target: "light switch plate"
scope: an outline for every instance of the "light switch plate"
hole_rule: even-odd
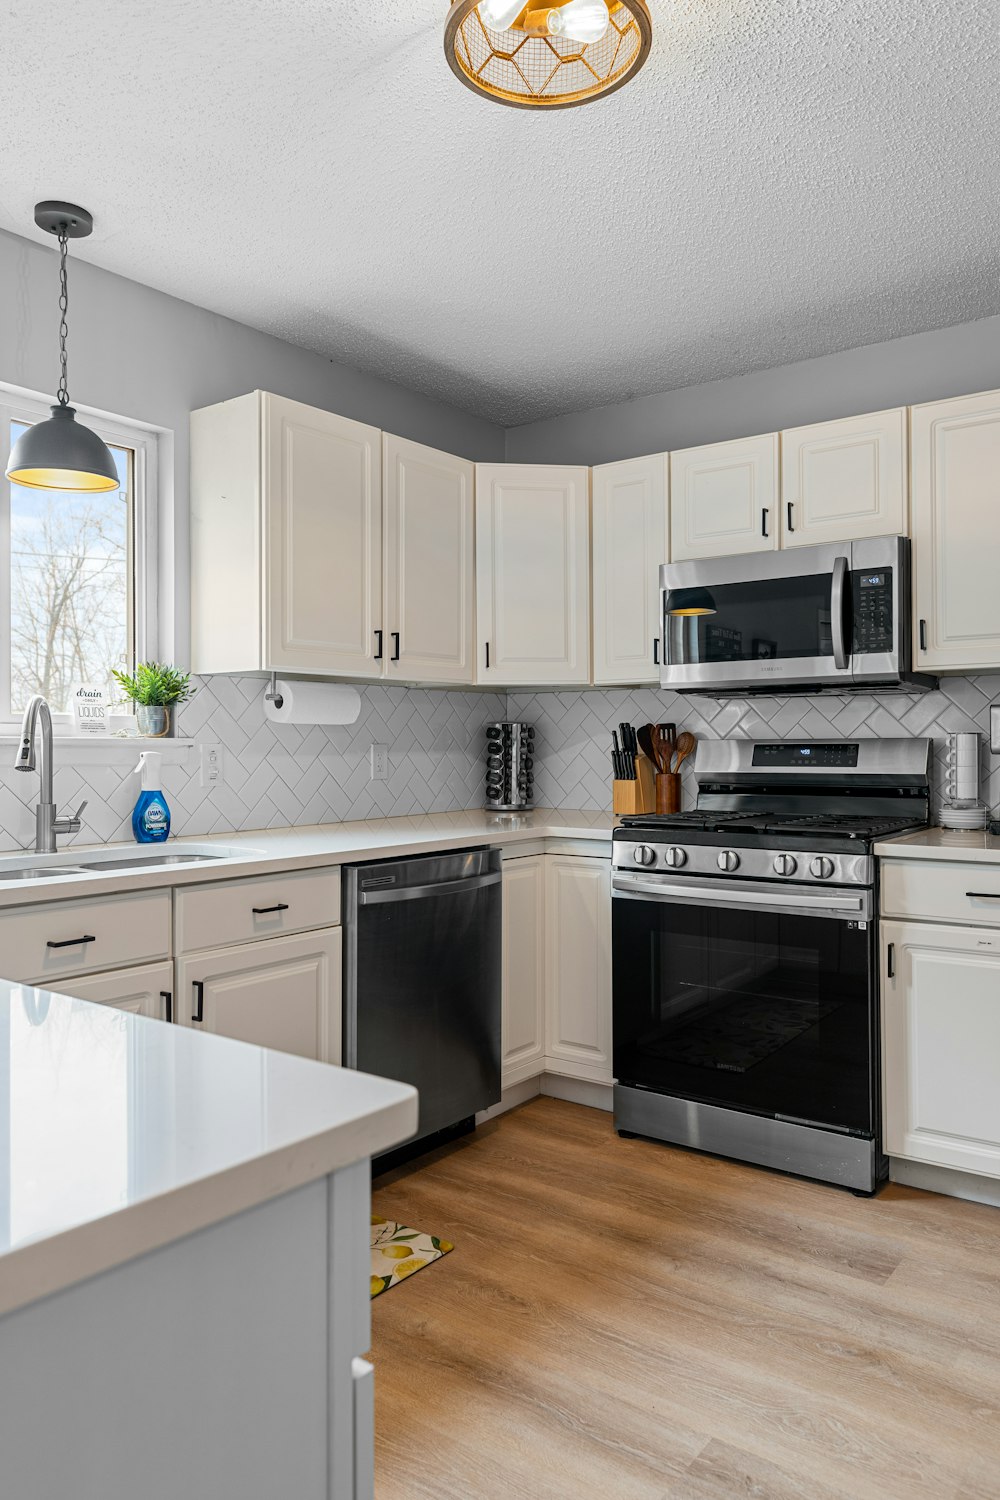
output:
[[[200,763],[199,767],[201,787],[209,787],[221,783],[223,779],[223,750],[221,744],[215,743],[205,743],[199,746]]]
[[[993,704],[990,709],[990,749],[993,754],[1000,755],[1000,704]]]
[[[389,770],[388,759],[388,746],[373,743],[370,750],[371,769],[370,776],[371,781],[388,779]]]

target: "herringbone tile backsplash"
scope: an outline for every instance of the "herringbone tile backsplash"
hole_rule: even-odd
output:
[[[844,740],[851,737],[928,736],[934,740],[933,791],[936,806],[944,796],[947,734],[958,731],[978,731],[982,736],[982,798],[995,809],[1000,801],[1000,758],[989,754],[989,704],[1000,701],[1000,674],[973,678],[943,678],[940,690],[919,696],[892,694],[713,700],[651,690],[509,693],[508,717],[533,722],[536,728],[536,798],[539,805],[577,809],[602,808],[610,806],[610,734],[619,722],[672,722],[702,738],[740,737]],[[683,806],[694,805],[693,757],[682,770]]]
[[[580,809],[610,809],[610,731],[620,722],[672,721],[702,737],[846,738],[854,736],[929,735],[935,740],[935,797],[943,796],[946,735],[955,730],[977,730],[983,737],[983,797],[995,809],[1000,802],[1000,760],[988,752],[989,703],[1000,700],[1000,676],[944,679],[941,690],[924,696],[709,700],[647,690],[485,693],[361,685],[362,714],[354,725],[339,727],[275,726],[263,718],[261,678],[202,678],[195,697],[180,713],[179,734],[224,747],[223,783],[203,788],[197,747],[165,765],[165,786],[177,834],[200,835],[479,807],[483,800],[483,743],[485,722],[502,717],[525,719],[536,725],[536,805]],[[56,746],[55,796],[63,812],[89,799],[78,842],[127,841],[138,784],[127,746],[101,764],[61,743]],[[33,843],[38,776],[17,773],[0,768],[0,848],[27,848]],[[369,780],[369,747],[374,742],[388,745],[390,777],[385,781]],[[684,771],[685,806],[694,800],[691,761]]]

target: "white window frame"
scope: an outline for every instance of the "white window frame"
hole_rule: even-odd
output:
[[[134,646],[137,661],[157,659],[158,517],[157,513],[158,431],[125,418],[109,417],[82,406],[75,406],[80,418],[107,443],[133,449],[133,555],[132,578],[134,622]],[[12,420],[32,424],[49,417],[52,401],[0,383],[0,455],[6,468],[8,438]],[[6,576],[0,566],[0,625],[10,620],[10,485],[6,478],[0,504],[0,560],[7,558]],[[6,695],[9,707],[9,663],[0,667],[0,737],[14,733],[20,728],[21,714],[3,710],[3,680],[6,676]],[[52,716],[55,733],[71,732],[71,715],[54,712]],[[130,715],[120,712],[109,716],[124,725],[130,721]]]

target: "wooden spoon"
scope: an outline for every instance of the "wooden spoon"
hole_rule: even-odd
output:
[[[677,739],[675,746],[676,759],[672,768],[675,773],[679,773],[682,763],[694,750],[696,746],[696,739],[693,733],[684,731]]]
[[[669,773],[676,742],[676,726],[671,723],[663,723],[656,726],[658,747],[660,751],[659,768],[662,773]]]
[[[655,765],[658,763],[654,741],[654,726],[647,724],[638,728],[637,733],[638,744],[643,754]]]

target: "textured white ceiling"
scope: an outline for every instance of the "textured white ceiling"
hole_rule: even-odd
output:
[[[608,100],[551,115],[508,109],[477,99],[452,77],[441,52],[446,0],[77,0],[72,4],[8,0],[0,6],[0,225],[28,235],[36,198],[65,195],[95,212],[97,232],[77,253],[105,267],[507,424],[760,368],[1000,311],[1000,0],[652,0],[654,51],[639,79]]]

